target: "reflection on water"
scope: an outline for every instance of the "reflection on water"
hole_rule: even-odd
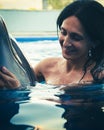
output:
[[[0,130],[35,130],[33,129],[42,130],[103,130],[104,128],[104,85],[97,85],[76,86],[71,86],[73,87],[67,86],[55,86],[44,84],[37,83],[35,87],[30,87],[29,90],[15,91],[0,91]]]
[[[62,117],[64,117],[67,121],[64,125],[64,126],[66,129],[67,130],[103,130],[104,128],[104,114],[103,110],[104,102],[104,85],[91,85],[93,86],[87,85],[89,86],[85,86],[77,88],[78,87],[68,89],[68,87],[65,91],[65,94],[63,96],[68,95],[70,96],[70,99],[63,100],[63,99],[61,96],[62,100],[62,104],[64,104],[65,112],[64,112]]]
[[[27,90],[9,91],[11,90],[0,91],[0,130],[103,130],[104,128],[104,85],[88,85],[84,86],[80,85],[66,86],[55,86],[44,84],[36,83],[36,87],[27,87]],[[53,56],[60,56],[60,47],[58,42],[56,41],[52,42],[52,41],[40,41],[36,43],[21,43],[19,44],[22,50],[33,65],[40,60],[46,57]]]

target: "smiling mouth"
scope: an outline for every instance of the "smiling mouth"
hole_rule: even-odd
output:
[[[75,49],[71,47],[63,47],[64,50],[66,54],[75,53],[77,52],[76,49]]]

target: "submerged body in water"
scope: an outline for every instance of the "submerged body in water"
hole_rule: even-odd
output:
[[[0,129],[3,130],[26,130],[28,129],[35,130],[39,128],[39,130],[103,130],[104,128],[104,122],[103,124],[104,116],[104,85],[102,84],[100,85],[96,84],[94,85],[76,86],[69,87],[65,86],[55,86],[44,84],[37,83],[35,87],[30,87],[26,89],[28,90],[20,90],[16,91],[6,90],[5,91],[1,90],[0,93]]]

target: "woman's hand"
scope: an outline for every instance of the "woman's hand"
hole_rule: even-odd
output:
[[[19,87],[20,85],[20,83],[14,74],[13,74],[5,67],[1,67],[0,74],[0,89],[15,89]]]

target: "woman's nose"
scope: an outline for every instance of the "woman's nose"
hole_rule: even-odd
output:
[[[64,45],[71,46],[72,44],[70,37],[71,36],[66,35],[68,36],[65,36],[64,41]]]

